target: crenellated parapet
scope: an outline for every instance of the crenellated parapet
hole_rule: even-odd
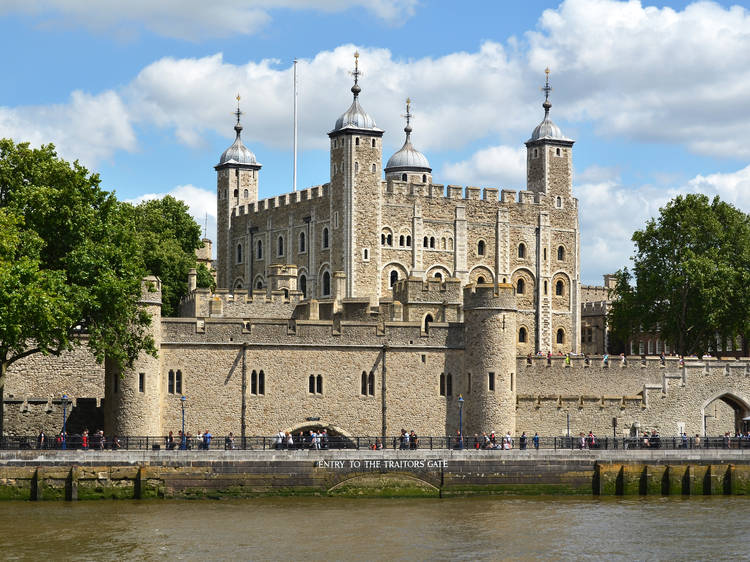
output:
[[[244,215],[256,214],[275,209],[286,208],[293,212],[296,206],[304,205],[316,200],[327,198],[329,195],[329,183],[311,187],[307,189],[287,193],[234,207],[232,212],[234,217]]]

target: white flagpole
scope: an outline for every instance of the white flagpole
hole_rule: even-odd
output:
[[[294,147],[293,179],[293,188],[296,193],[297,187],[297,162],[298,140],[298,126],[297,109],[298,99],[297,76],[297,59],[294,59],[293,65],[294,73],[294,139],[293,141]]]

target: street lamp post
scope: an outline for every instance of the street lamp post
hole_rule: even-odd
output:
[[[180,444],[181,451],[186,449],[185,419],[185,405],[187,398],[183,395],[180,399],[181,402],[182,420],[181,446]]]
[[[67,450],[66,443],[67,438],[66,431],[66,408],[68,400],[68,396],[64,393],[62,397],[63,409],[63,414],[62,435],[61,446],[63,450]]]
[[[459,444],[458,442],[459,449],[463,449],[463,442],[462,419],[462,412],[464,400],[460,393],[458,398],[459,412]]]
[[[566,433],[567,437],[570,437],[570,415],[568,410],[566,410]]]

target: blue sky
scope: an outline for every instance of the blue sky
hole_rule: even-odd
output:
[[[579,199],[582,234],[582,282],[599,284],[602,274],[626,265],[632,252],[631,234],[675,194],[699,191],[718,196],[750,211],[750,151],[747,100],[750,93],[750,13],[746,2],[621,2],[614,0],[435,2],[424,0],[139,0],[91,3],[84,0],[4,0],[0,6],[0,43],[5,53],[0,91],[0,136],[37,144],[54,142],[65,159],[78,159],[101,174],[104,186],[129,201],[171,193],[185,200],[201,225],[208,214],[208,236],[215,237],[214,166],[232,139],[234,96],[241,92],[245,142],[261,163],[261,198],[292,190],[292,59],[300,59],[300,131],[299,188],[328,181],[327,133],[350,102],[352,52],[361,51],[361,103],[385,131],[385,160],[403,142],[403,102],[408,95],[413,99],[415,145],[429,157],[435,182],[524,189],[524,142],[542,117],[540,88],[546,65],[552,69],[552,119],[576,142],[574,192]]]

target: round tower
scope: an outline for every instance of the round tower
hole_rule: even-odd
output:
[[[162,392],[160,358],[142,352],[131,367],[123,370],[108,359],[105,364],[105,431],[107,435],[128,436],[154,436],[161,435],[161,404]],[[151,315],[151,324],[147,331],[153,337],[155,347],[159,352],[161,340],[161,313],[162,299],[161,282],[156,276],[144,277],[141,286],[141,297],[138,304]]]
[[[494,431],[501,435],[509,431],[514,435],[515,429],[516,386],[515,376],[516,368],[516,347],[515,328],[516,306],[513,286],[509,284],[481,284],[467,286],[464,290],[464,371],[471,382],[471,392],[464,397],[464,435]]]

